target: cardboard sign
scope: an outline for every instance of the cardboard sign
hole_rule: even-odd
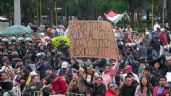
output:
[[[105,21],[71,21],[70,20],[69,25],[68,35],[71,41],[70,51],[71,53],[71,57],[78,57],[95,58],[103,58],[118,59],[119,55],[118,53],[118,49],[116,44],[114,35],[112,26],[109,22]]]

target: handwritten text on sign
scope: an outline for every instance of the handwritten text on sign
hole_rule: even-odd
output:
[[[105,21],[70,21],[69,24],[69,36],[71,40],[71,56],[74,57],[80,57],[97,58],[106,58],[104,57],[111,58],[118,58],[118,50],[116,45],[115,38],[114,36],[112,27],[110,23]]]

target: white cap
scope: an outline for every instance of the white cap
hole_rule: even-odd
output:
[[[30,38],[26,38],[26,41],[32,41],[32,39]]]
[[[39,75],[34,71],[32,71],[30,74],[30,76],[32,76]]]
[[[16,38],[15,37],[11,37],[11,40],[16,40]]]
[[[147,32],[144,34],[148,35],[151,33]]]
[[[63,63],[62,61],[61,68],[68,68],[68,62],[64,61]]]
[[[19,40],[24,40],[24,38],[23,37],[19,37],[18,40],[21,41]]]
[[[163,27],[161,30],[162,32],[166,30],[164,29]]]

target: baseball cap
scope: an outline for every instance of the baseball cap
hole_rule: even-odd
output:
[[[130,65],[126,65],[125,70],[132,70],[132,66]]]
[[[39,75],[34,71],[33,70],[30,74],[30,76],[34,76]]]
[[[68,62],[64,61],[63,63],[62,61],[61,68],[67,68],[68,66]]]

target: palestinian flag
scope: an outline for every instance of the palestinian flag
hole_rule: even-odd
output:
[[[121,18],[125,15],[125,13],[121,14],[118,14],[114,12],[111,10],[111,11],[106,12],[108,13],[104,13],[104,14],[108,20],[114,23],[115,24],[117,24],[118,21],[122,19]]]

